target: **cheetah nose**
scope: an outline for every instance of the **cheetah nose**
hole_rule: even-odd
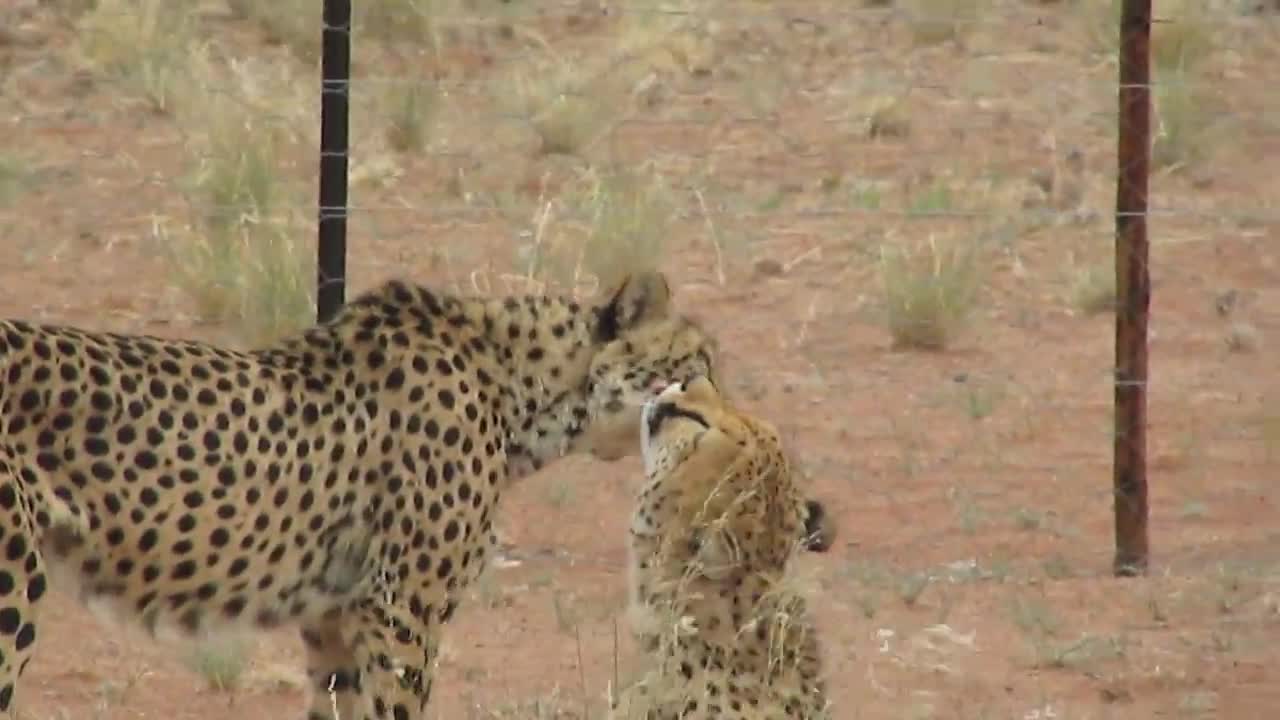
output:
[[[671,385],[670,381],[660,378],[655,378],[650,380],[647,387],[648,392],[653,396],[657,396],[664,390]]]

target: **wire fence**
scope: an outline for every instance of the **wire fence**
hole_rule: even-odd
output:
[[[1280,475],[1280,373],[1268,348],[1278,330],[1277,183],[1268,160],[1280,146],[1280,98],[1259,85],[1280,50],[1276,19],[1215,3],[1157,3],[1151,51],[1152,100],[1148,207],[1117,207],[1119,2],[857,3],[729,0],[709,3],[501,4],[501,11],[455,4],[420,23],[370,16],[372,3],[354,3],[352,33],[333,20],[322,36],[350,39],[349,151],[322,130],[315,94],[322,61],[320,5],[292,6],[299,29],[263,10],[208,9],[166,28],[181,44],[131,37],[134,2],[100,3],[97,11],[70,17],[37,7],[8,26],[39,38],[6,51],[3,130],[13,141],[0,170],[0,306],[10,313],[161,333],[218,332],[181,269],[246,289],[245,307],[260,308],[305,293],[280,315],[305,318],[390,274],[486,294],[563,286],[586,294],[635,263],[661,264],[678,282],[678,300],[720,330],[737,391],[781,426],[816,489],[836,506],[854,545],[822,574],[826,612],[843,620],[858,656],[833,661],[861,690],[915,682],[878,665],[866,637],[925,607],[956,626],[982,623],[1033,593],[1066,616],[1107,605],[1088,588],[1119,566],[1146,565],[1145,552],[1107,557],[1124,539],[1115,518],[1118,440],[1145,426],[1150,498],[1152,597],[1188,596],[1187,584],[1163,591],[1170,575],[1245,586],[1203,592],[1251,607],[1276,589],[1271,480]],[[535,486],[503,510],[521,544],[568,546],[578,572],[615,567],[617,556],[574,534],[610,533],[629,501],[584,464]],[[1129,322],[1134,292],[1115,225],[1143,217],[1150,233],[1151,327]],[[225,221],[239,247],[290,239],[288,262],[235,252],[269,269],[261,287],[198,253]],[[1270,639],[1273,625],[1256,618],[1230,631],[1185,609],[1195,628],[1234,633],[1233,657],[1251,656],[1247,634]],[[348,199],[321,189],[321,243],[313,245],[322,137],[327,161],[350,181]],[[909,352],[894,340],[917,324],[942,324],[942,352]],[[1089,618],[1095,635],[1145,633],[1153,617]],[[1116,357],[1149,341],[1150,376],[1116,371]],[[517,500],[565,518],[546,529]],[[279,268],[297,265],[306,281],[281,289]],[[1144,634],[1145,652],[1192,655]],[[1146,419],[1117,396],[1146,390]],[[1113,319],[1128,328],[1119,348]]]

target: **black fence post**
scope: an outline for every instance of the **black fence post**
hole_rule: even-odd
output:
[[[348,185],[350,51],[351,0],[324,0],[322,48],[321,134],[317,258],[317,318],[321,323],[331,319],[345,302],[346,244]]]

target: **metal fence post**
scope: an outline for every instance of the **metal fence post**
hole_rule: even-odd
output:
[[[1115,230],[1115,266],[1117,289],[1115,340],[1115,424],[1113,474],[1115,538],[1114,575],[1127,576],[1145,574],[1149,561],[1148,496],[1146,449],[1148,358],[1148,323],[1150,288],[1147,219],[1150,148],[1150,38],[1152,15],[1151,0],[1124,0],[1120,23],[1117,159],[1118,163]]]
[[[321,323],[331,319],[345,301],[346,230],[347,226],[351,0],[324,0],[322,48],[321,133],[317,251],[317,318]]]

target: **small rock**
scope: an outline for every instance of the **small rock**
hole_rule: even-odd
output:
[[[762,277],[777,277],[783,275],[784,271],[783,265],[775,259],[771,258],[760,258],[754,264],[754,271],[757,276]]]
[[[1218,316],[1225,317],[1229,316],[1235,307],[1239,296],[1238,290],[1233,289],[1230,289],[1217,293],[1214,300],[1214,306]]]
[[[1116,703],[1129,702],[1133,700],[1131,692],[1125,688],[1109,687],[1105,687],[1100,690],[1101,699],[1106,703]]]

